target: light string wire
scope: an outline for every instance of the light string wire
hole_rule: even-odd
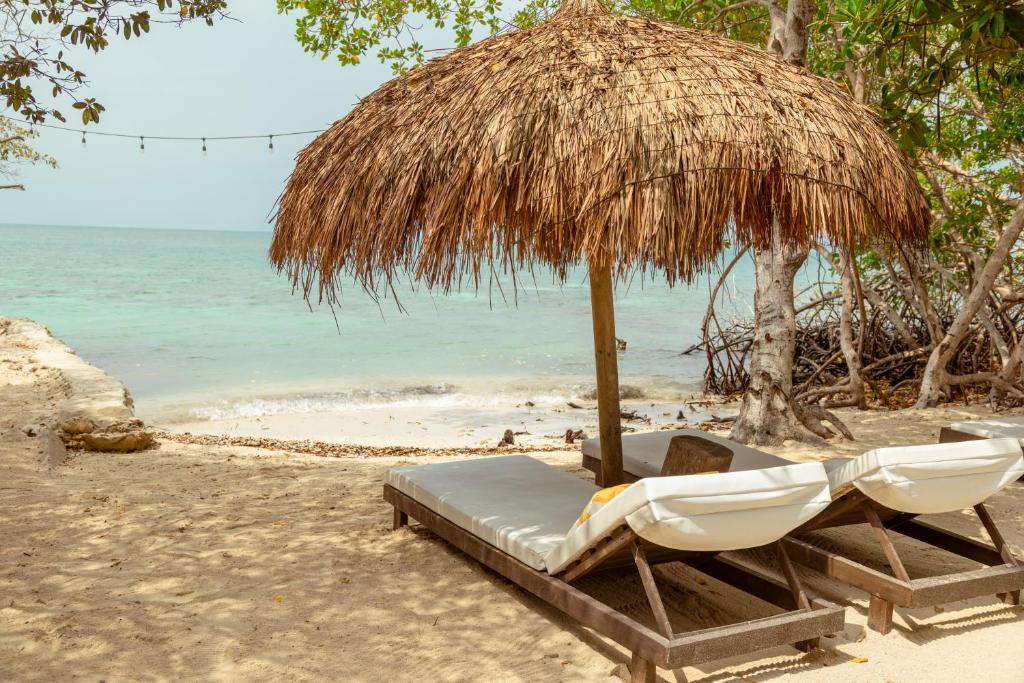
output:
[[[49,129],[82,135],[82,143],[86,144],[86,136],[108,137],[140,140],[140,149],[144,149],[145,140],[184,141],[201,142],[205,151],[206,143],[212,141],[219,141],[267,139],[269,149],[273,150],[273,138],[318,134],[324,132],[327,128],[278,133],[212,136],[186,136],[156,135],[99,131],[94,131],[80,128],[43,123],[30,122],[4,115],[0,117],[22,127]]]

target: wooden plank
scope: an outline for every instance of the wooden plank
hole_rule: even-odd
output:
[[[982,596],[1012,593],[1024,589],[1024,566],[1001,565],[961,573],[915,579],[912,583],[912,595],[909,607],[925,607]]]
[[[595,481],[600,487],[604,484],[600,481],[601,473],[601,459],[586,454],[582,454],[581,466],[595,474]],[[633,483],[641,478],[625,470],[623,472],[623,483]]]
[[[770,617],[730,625],[707,629],[689,634],[677,634],[673,641],[667,668],[674,669],[684,665],[692,665],[787,644],[810,640],[824,635],[842,631],[844,627],[844,610],[836,605],[821,609],[793,611]]]
[[[940,430],[939,443],[947,443],[980,440],[986,439],[984,437],[956,430],[949,427],[942,427]]]
[[[781,540],[776,543],[777,555],[782,569],[788,585],[795,598],[796,606],[801,609],[810,609],[810,605],[809,601],[796,572]]]
[[[656,667],[654,663],[644,659],[633,653],[629,667],[630,677],[630,683],[656,683]]]
[[[727,554],[720,554],[713,557],[701,558],[699,562],[690,563],[698,570],[721,581],[785,610],[797,609],[793,594],[787,585],[766,574],[738,562]]]
[[[656,622],[664,635],[671,640],[673,636],[673,630],[659,592],[651,569],[639,545],[633,539],[631,546],[633,557],[641,578],[643,587]]]
[[[393,530],[397,530],[401,527],[406,526],[408,522],[408,518],[407,514],[401,511],[398,507],[393,507]]]
[[[982,523],[1000,555],[1001,559],[1008,565],[1015,565],[1019,564],[1017,560],[1012,553],[1009,547],[984,504],[980,503],[974,506],[975,511]]]
[[[890,529],[896,532],[925,543],[983,564],[993,566],[1003,564],[1004,560],[996,549],[986,544],[941,528],[917,519],[897,524]]]
[[[570,583],[584,576],[610,560],[612,556],[621,553],[625,556],[624,552],[637,537],[631,529],[625,527],[620,529],[607,539],[605,543],[599,545],[588,555],[570,567],[562,574],[561,579]]]
[[[612,268],[611,260],[599,261],[596,257],[592,257],[589,264],[589,274],[595,355],[599,426],[602,459],[601,486],[610,487],[623,483],[623,474],[619,388],[614,314]]]
[[[902,581],[909,582],[910,578],[901,560],[895,547],[894,547],[882,522],[877,514],[871,506],[865,503],[861,507],[863,513],[866,518],[890,565],[897,578],[901,579]]]
[[[788,554],[794,561],[840,581],[859,588],[901,606],[909,606],[911,602],[912,588],[910,583],[882,573],[832,552],[787,535],[783,540]]]
[[[563,581],[534,569],[483,541],[395,489],[386,485],[384,489],[384,499],[405,512],[452,545],[583,624],[594,629],[642,657],[664,666],[668,658],[669,640],[657,632],[630,618]]]
[[[890,632],[892,628],[893,618],[893,603],[872,594],[869,602],[868,619],[867,624],[869,628],[884,635]]]

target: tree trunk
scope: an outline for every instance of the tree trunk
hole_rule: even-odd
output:
[[[750,385],[744,397],[739,416],[730,434],[732,441],[761,445],[779,445],[786,439],[803,437],[792,399],[792,383],[795,342],[794,278],[806,256],[807,250],[783,242],[778,224],[773,226],[772,248],[754,251],[756,283],[755,288],[755,323],[750,365]]]
[[[983,270],[978,274],[974,287],[963,303],[962,308],[945,334],[932,351],[924,371],[919,396],[914,408],[925,408],[937,405],[942,395],[943,387],[949,383],[948,365],[959,346],[970,330],[971,324],[988,297],[997,277],[1004,265],[1009,254],[1024,228],[1024,202],[1021,202],[1007,227],[996,242]]]
[[[772,227],[772,243],[769,249],[754,249],[756,283],[754,341],[751,349],[750,384],[742,403],[740,414],[729,437],[737,442],[776,446],[786,439],[817,440],[833,435],[819,423],[819,419],[835,419],[820,408],[798,405],[792,397],[792,376],[795,348],[794,276],[806,257],[808,249],[784,242],[777,222]],[[807,25],[817,12],[817,3],[813,0],[790,0],[784,12],[778,3],[768,3],[770,25],[766,51],[792,64],[805,65],[808,44]]]

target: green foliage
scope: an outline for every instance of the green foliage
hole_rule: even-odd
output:
[[[7,0],[0,4],[0,17],[5,25],[0,41],[0,94],[8,109],[33,122],[44,122],[49,116],[61,121],[67,120],[60,110],[38,100],[36,88],[42,86],[51,100],[71,99],[73,108],[79,111],[83,124],[98,122],[104,107],[93,98],[77,96],[87,76],[69,62],[68,52],[77,45],[97,53],[108,47],[112,38],[133,39],[148,33],[153,23],[181,24],[198,20],[210,24],[226,10],[226,0]]]
[[[0,175],[7,177],[14,175],[18,165],[25,164],[40,164],[55,167],[57,163],[52,157],[39,153],[27,142],[36,137],[38,133],[19,125],[9,119],[0,117]]]
[[[486,0],[480,5],[467,0],[359,0],[343,3],[332,0],[278,0],[277,5],[280,13],[300,13],[296,20],[296,38],[306,51],[325,59],[333,55],[343,65],[358,64],[361,58],[375,50],[381,61],[390,64],[396,73],[425,60],[425,46],[415,39],[415,33],[425,20],[437,28],[450,28],[456,47],[471,43],[474,28],[483,27],[494,33],[502,26],[499,16],[501,6],[499,0]]]

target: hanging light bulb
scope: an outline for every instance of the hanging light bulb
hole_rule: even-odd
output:
[[[204,136],[202,139],[202,152],[204,156],[207,154],[206,138]]]
[[[86,136],[85,131],[82,131],[81,143],[84,148],[86,145]]]
[[[269,140],[268,149],[271,154],[273,153],[274,148],[273,139],[273,135],[268,136]]]
[[[144,136],[140,136],[140,152],[143,153],[145,152]]]

